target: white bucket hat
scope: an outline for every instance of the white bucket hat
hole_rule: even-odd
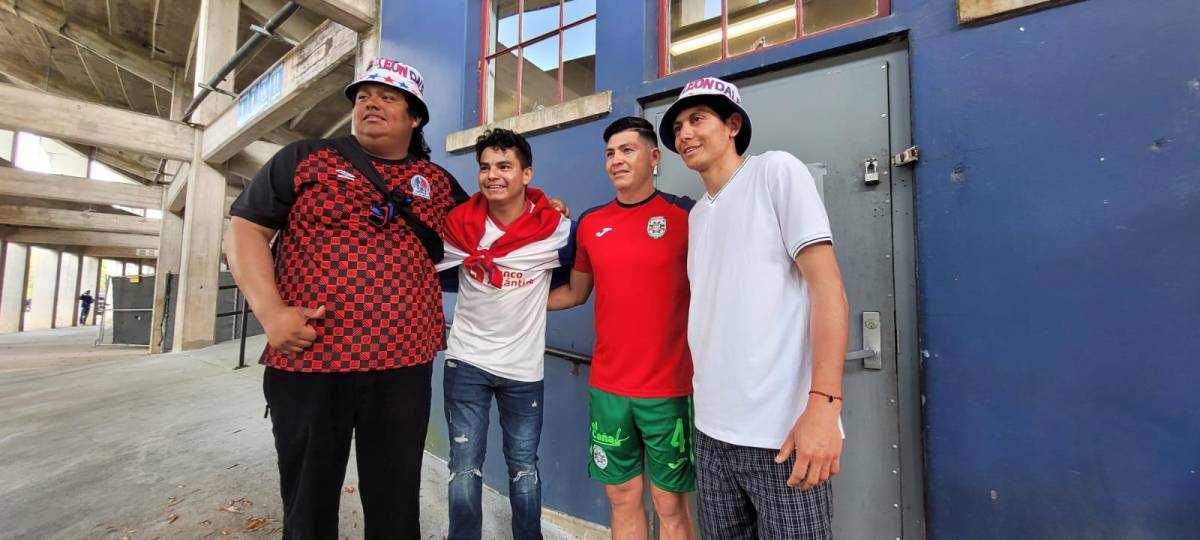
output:
[[[749,146],[751,138],[751,125],[749,116],[743,107],[738,88],[733,84],[714,77],[706,77],[689,82],[684,88],[677,99],[667,110],[660,121],[659,134],[661,141],[666,148],[674,153],[678,153],[675,147],[674,124],[676,116],[684,109],[693,105],[697,102],[713,96],[727,100],[742,117],[742,126],[735,138],[735,146],[738,154],[742,155]]]
[[[353,102],[359,86],[365,83],[377,83],[393,87],[406,92],[416,98],[419,108],[415,113],[422,118],[422,126],[429,122],[429,115],[428,108],[423,98],[424,81],[419,71],[410,66],[392,59],[378,57],[369,61],[363,73],[358,79],[346,86],[345,91],[346,97]]]

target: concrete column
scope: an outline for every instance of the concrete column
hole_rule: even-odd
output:
[[[94,298],[98,295],[100,290],[99,286],[100,260],[95,257],[88,256],[84,256],[81,261],[80,282],[80,294],[85,291],[90,291]],[[83,322],[83,324],[92,324],[95,319],[95,312],[98,305],[94,305],[89,314],[88,320]]]
[[[187,350],[211,345],[215,340],[215,323],[226,182],[221,172],[202,161],[202,132],[198,129],[186,195],[177,302],[173,339],[176,350]],[[203,0],[200,8],[197,46],[196,81],[206,81],[237,50],[236,33],[240,2],[236,0]],[[192,121],[206,126],[233,101],[227,97],[214,93],[193,114]]]
[[[38,247],[32,247],[30,256],[29,277],[31,287],[30,302],[31,306],[30,310],[26,315],[25,330],[36,330],[52,328],[53,323],[54,306],[57,287],[58,259],[59,253],[55,250]]]
[[[54,323],[54,327],[68,327],[77,325],[79,311],[79,302],[80,256],[74,253],[64,251],[60,253],[58,287]]]
[[[168,290],[169,274],[178,274],[180,265],[180,251],[182,247],[182,239],[184,220],[179,216],[165,209],[162,218],[159,240],[160,239],[157,263],[155,267],[156,274],[153,310],[151,325],[150,352],[155,353],[166,352],[163,342],[163,328],[162,323],[165,313]]]
[[[23,330],[23,322],[26,287],[26,281],[29,259],[29,248],[25,245],[6,242],[4,246],[5,251],[2,278],[0,282],[0,332],[17,332]]]

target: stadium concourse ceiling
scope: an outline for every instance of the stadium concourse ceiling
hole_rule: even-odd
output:
[[[186,105],[192,97],[197,18],[201,0],[0,0],[0,75],[5,83],[165,118],[169,118],[173,97]],[[344,98],[335,93],[309,109],[297,111],[290,121],[263,138],[270,143],[284,144],[303,138],[350,132],[344,120],[348,111]],[[285,40],[300,41],[324,19],[301,8],[277,33],[282,40],[272,40],[233,74],[234,92],[240,92],[292,48]],[[122,151],[73,145],[75,149],[140,182],[165,184],[171,182],[172,167],[160,174],[160,159]],[[251,24],[260,26],[286,2],[282,0],[242,0],[237,43],[244,43],[251,34]],[[176,74],[183,78],[183,84],[175,84]],[[179,96],[173,96],[173,87],[181,90]]]

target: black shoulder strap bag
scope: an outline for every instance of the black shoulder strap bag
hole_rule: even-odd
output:
[[[416,216],[411,207],[412,199],[400,189],[392,191],[374,166],[370,158],[361,148],[352,135],[331,140],[335,149],[352,164],[354,168],[368,179],[383,196],[384,203],[371,209],[371,221],[381,228],[388,226],[396,215],[400,216],[417,237],[433,263],[439,263],[444,255],[443,242],[439,234]]]

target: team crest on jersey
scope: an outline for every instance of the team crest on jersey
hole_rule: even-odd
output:
[[[608,462],[607,456],[604,450],[598,445],[593,444],[593,460],[596,466],[601,469],[606,469]]]
[[[420,197],[426,199],[430,199],[431,195],[431,182],[422,175],[414,175],[410,182],[411,188],[414,196]]]
[[[647,233],[650,238],[654,239],[658,239],[664,236],[667,230],[667,222],[664,216],[653,216],[647,222]]]

